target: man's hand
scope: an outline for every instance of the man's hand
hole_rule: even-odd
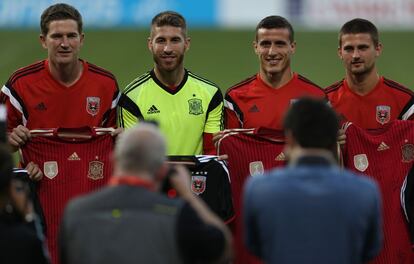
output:
[[[169,178],[171,186],[177,191],[178,196],[182,197],[183,199],[190,198],[194,195],[191,191],[190,186],[190,175],[188,171],[184,166],[180,165],[175,165],[173,174]]]
[[[111,136],[115,137],[122,133],[123,132],[123,128],[121,127],[117,127],[117,129],[116,127],[112,133],[111,131]]]
[[[28,171],[29,177],[32,181],[38,181],[42,179],[43,178],[43,174],[38,165],[32,162],[29,162],[26,167],[25,169]]]
[[[345,130],[343,129],[339,129],[338,133],[338,137],[337,140],[340,145],[342,145],[346,143],[346,137]]]
[[[13,129],[13,130],[9,135],[9,143],[13,148],[14,152],[15,151],[22,146],[29,140],[30,140],[31,136],[30,130],[26,127],[22,125],[20,125]]]
[[[214,145],[216,148],[217,150],[217,145],[219,140],[225,135],[225,132],[224,131],[220,131],[215,133],[214,132],[212,140]]]

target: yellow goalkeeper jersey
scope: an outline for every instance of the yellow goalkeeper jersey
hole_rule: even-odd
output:
[[[126,87],[123,95],[120,101],[119,115],[118,120],[120,126],[127,129],[135,125],[139,120],[154,121],[158,123],[161,131],[167,139],[167,155],[195,155],[202,154],[203,148],[203,133],[214,133],[222,130],[223,120],[223,97],[219,88],[213,83],[186,70],[183,81],[173,90],[162,84],[157,78],[153,70],[137,78]]]

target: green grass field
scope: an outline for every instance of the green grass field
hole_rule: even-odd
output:
[[[190,51],[186,54],[186,67],[195,73],[204,77],[218,84],[223,91],[232,85],[254,74],[258,69],[258,62],[252,48],[253,31],[203,30],[190,30],[189,34],[192,39]],[[82,57],[93,63],[108,69],[116,75],[121,89],[137,76],[151,68],[153,64],[151,56],[146,47],[147,31],[120,30],[106,31],[99,30],[95,31],[86,30],[85,44],[81,53]],[[344,73],[341,63],[336,54],[337,42],[337,32],[296,32],[297,52],[293,59],[293,69],[324,87],[342,78]],[[412,47],[414,47],[414,32],[383,32],[380,37],[384,45],[384,51],[378,62],[378,66],[381,74],[414,89],[414,67]],[[0,80],[3,84],[12,72],[18,68],[46,57],[46,52],[39,44],[37,31],[0,31],[1,46],[0,53]]]

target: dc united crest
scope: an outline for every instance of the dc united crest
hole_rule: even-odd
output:
[[[188,99],[189,109],[189,114],[196,115],[204,114],[203,113],[202,100],[200,99],[194,98],[189,100]]]
[[[194,194],[198,195],[202,194],[205,191],[206,187],[206,176],[192,176],[191,181],[191,189]]]
[[[390,113],[391,109],[390,106],[380,105],[376,107],[376,118],[377,122],[378,122],[383,125],[384,124],[389,122],[390,120]]]
[[[86,110],[90,115],[94,116],[98,114],[100,107],[100,98],[98,97],[87,97],[86,100]]]
[[[99,161],[91,161],[90,163],[89,161],[88,178],[95,180],[102,179],[103,177],[103,171],[104,163]]]

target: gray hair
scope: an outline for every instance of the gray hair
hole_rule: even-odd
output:
[[[120,169],[123,171],[135,173],[143,172],[147,172],[154,175],[164,162],[166,158],[166,143],[164,138],[161,134],[159,130],[154,124],[141,123],[129,129],[119,135],[115,148],[115,160]]]

